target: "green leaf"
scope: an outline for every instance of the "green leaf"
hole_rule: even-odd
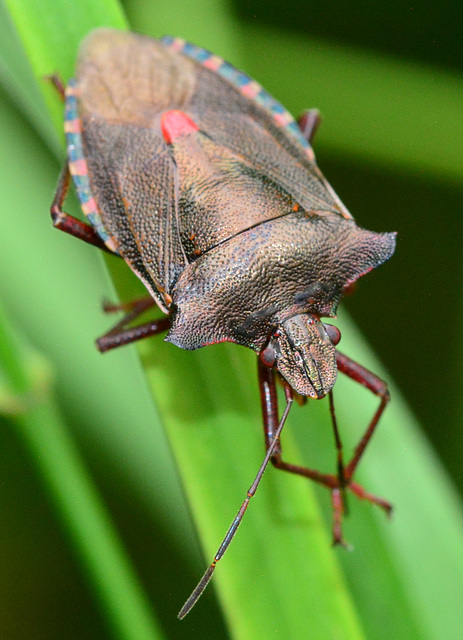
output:
[[[330,536],[322,522],[309,485],[287,475],[269,471],[247,511],[242,527],[222,562],[218,565],[214,578],[234,638],[263,638],[273,629],[290,637],[300,637],[307,628],[316,629],[318,638],[354,638],[363,637],[348,593],[332,552]],[[168,432],[206,553],[206,558],[211,560],[251,483],[264,454],[261,440],[257,385],[248,383],[255,378],[255,356],[251,353],[241,353],[231,345],[224,345],[198,353],[169,353],[171,347],[164,343],[147,349],[144,358],[152,388]],[[289,459],[297,461],[297,453],[287,433],[283,442]]]
[[[293,534],[294,543],[288,548],[288,538],[283,533],[292,529],[273,522],[272,510],[262,510],[271,498],[265,499],[264,488],[260,491],[263,496],[249,517],[248,534],[260,532],[260,537],[252,537],[243,559],[237,555],[241,545],[236,543],[233,553],[238,570],[219,571],[217,583],[222,586],[226,615],[235,637],[253,637],[267,633],[279,618],[278,625],[292,635],[299,634],[308,622],[318,629],[320,638],[332,638],[342,632],[344,638],[360,638],[361,634],[349,597],[331,552],[329,538],[320,526],[320,518],[306,485],[302,484],[286,501],[289,512],[304,514],[313,522],[309,533],[303,530],[297,521]],[[199,415],[195,419],[196,433],[204,433],[207,445],[208,433],[217,435],[227,433],[231,436],[237,432],[230,428],[239,422],[246,431],[241,437],[242,442],[246,435],[253,443],[254,457],[250,456],[246,466],[233,455],[228,460],[228,470],[222,459],[220,476],[227,479],[230,469],[238,468],[233,485],[228,485],[240,502],[242,493],[250,482],[262,455],[262,444],[246,425],[245,414],[239,413],[221,421],[221,430],[217,429],[218,418],[214,418],[212,413],[202,422]],[[199,510],[202,530],[207,532],[211,544],[217,544],[227,523],[230,508],[237,509],[226,495],[216,504],[226,512],[222,521],[210,506],[216,501],[215,487],[219,480],[216,467],[205,468],[195,466],[196,474],[201,473],[201,479],[196,481],[196,486],[206,486],[209,490],[200,499],[192,500]],[[259,584],[244,598],[240,571],[249,564],[249,560],[262,558],[262,567],[268,566],[273,584],[273,595],[263,592]],[[181,469],[190,445],[178,416],[170,421],[168,413],[165,420]],[[288,581],[295,562],[288,562],[288,552],[293,546],[300,549],[302,555],[298,562],[309,579],[303,589],[297,583],[292,590],[286,587],[280,594],[280,584]],[[224,367],[219,350],[192,355],[190,367],[197,358],[212,358],[211,366],[217,371]],[[190,354],[174,353],[170,361],[174,371],[180,371],[179,360]],[[253,408],[249,425],[258,423],[254,399],[249,398],[248,406]],[[234,408],[242,390],[236,385],[229,397]],[[169,385],[170,393],[164,393],[160,378],[161,397],[176,398],[176,386]],[[262,535],[265,530],[274,541],[275,547],[263,545]],[[187,491],[191,492],[191,482],[188,473],[184,478]],[[310,582],[310,575],[316,576],[318,584],[315,590]],[[204,443],[196,439],[196,448],[206,451]],[[73,49],[77,37],[69,37],[69,48]],[[33,66],[42,74],[45,66],[37,63]],[[209,456],[214,455],[214,442],[210,442]],[[308,618],[304,619],[299,613],[307,610]],[[28,25],[35,23],[32,16],[28,15]],[[210,386],[207,395],[212,396],[216,393]],[[247,568],[246,575],[253,577]],[[320,599],[325,603],[320,609]],[[179,605],[183,595],[179,593]],[[260,580],[269,580],[268,575]],[[312,554],[306,553],[311,548]]]
[[[433,67],[426,67],[356,48],[343,47],[334,41],[325,41],[267,28],[255,29],[253,25],[246,25],[243,29],[247,66],[257,78],[265,79],[269,90],[288,96],[288,107],[296,113],[306,108],[315,106],[320,109],[327,126],[323,126],[317,134],[317,145],[321,143],[332,151],[362,159],[385,170],[399,170],[409,177],[431,180],[438,178],[460,186],[463,176],[463,133],[457,117],[463,109],[463,89],[459,76]]]
[[[398,508],[391,523],[369,505],[349,501],[351,515],[345,531],[356,550],[352,554],[330,548],[330,511],[322,518],[310,484],[270,468],[251,504],[235,541],[217,568],[214,582],[231,637],[259,639],[275,634],[292,638],[363,638],[374,640],[393,637],[417,638],[455,637],[463,620],[457,600],[463,586],[461,508],[435,458],[418,434],[416,425],[393,388],[393,400],[359,470],[359,479],[371,490],[391,498]],[[179,608],[202,571],[187,526],[179,493],[161,479],[171,473],[167,455],[150,462],[158,452],[142,449],[155,433],[155,416],[146,409],[142,381],[130,354],[109,354],[102,363],[84,358],[83,347],[102,331],[102,323],[90,311],[107,288],[98,276],[99,268],[89,248],[82,248],[82,260],[72,263],[73,239],[59,238],[46,250],[48,229],[41,236],[37,220],[48,217],[24,203],[20,193],[13,196],[8,211],[23,211],[23,216],[8,215],[8,240],[0,253],[4,271],[15,262],[15,282],[2,282],[2,293],[30,332],[51,333],[50,309],[53,313],[51,348],[66,379],[59,383],[69,407],[82,403],[82,415],[91,415],[99,430],[86,434],[95,442],[106,440],[117,454],[117,463],[144,498],[149,515],[168,530],[186,580],[172,588],[155,604],[158,610]],[[143,363],[172,447],[203,546],[206,564],[211,560],[263,458],[254,355],[233,345],[222,345],[191,353],[181,352],[157,339],[139,345]],[[78,41],[91,26],[117,23],[118,8],[106,17],[104,4],[12,2],[10,11],[40,84],[42,75],[57,70],[66,78],[70,75]],[[129,5],[130,16],[139,29],[174,33],[213,48],[209,40],[216,39],[218,53],[231,52],[232,60],[240,66],[238,54],[273,67],[267,54],[260,57],[268,31],[245,31],[218,3],[208,2],[208,10],[214,14],[215,30],[210,31],[208,20],[180,5]],[[286,459],[324,469],[334,468],[334,456],[326,403],[321,402],[293,409],[283,440]],[[341,379],[336,386],[337,410],[347,450],[367,423],[377,403],[363,389]],[[343,321],[343,351],[381,373],[350,322]],[[182,624],[192,636],[204,610],[212,611],[212,588]],[[126,282],[122,264],[111,268],[125,300],[140,292],[136,284]],[[271,32],[276,51],[293,53],[290,38]],[[58,122],[62,108],[50,87],[42,84]],[[37,144],[32,152],[37,170],[49,161]],[[391,158],[375,144],[368,153],[386,163]],[[382,65],[370,59],[367,76],[381,75]],[[42,107],[31,100],[28,113],[37,128],[40,118],[33,115]],[[323,507],[329,503],[327,491],[315,491]],[[13,153],[11,141],[3,162],[7,171]],[[5,86],[15,100],[19,95],[11,81]],[[158,594],[169,576],[158,575]],[[216,620],[212,637],[225,634]],[[416,148],[403,151],[406,164]],[[437,568],[446,566],[445,586]],[[352,143],[351,152],[362,155],[362,148]],[[75,300],[92,303],[79,310]],[[51,282],[58,289],[54,300],[50,293]],[[62,266],[65,258],[72,267],[69,272]],[[3,56],[6,67],[13,56]],[[148,555],[160,554],[153,546]],[[21,252],[25,261],[14,261]],[[47,272],[44,262],[54,264]]]
[[[0,307],[0,349],[2,356],[0,367],[0,414],[6,415],[26,443],[31,456],[36,460],[51,497],[54,501],[75,547],[79,553],[91,579],[96,597],[100,602],[115,636],[123,640],[138,638],[142,640],[161,640],[162,637],[136,576],[93,484],[63,422],[53,394],[51,368],[48,362],[35,351],[12,325]]]

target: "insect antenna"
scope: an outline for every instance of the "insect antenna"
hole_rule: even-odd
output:
[[[236,533],[251,499],[255,494],[262,477],[279,439],[293,401],[291,389],[285,385],[286,400],[287,404],[277,429],[266,453],[265,457],[253,482],[248,491],[245,499],[241,505],[214,558],[199,582],[179,612],[178,617],[181,620],[187,615],[202,594],[211,579],[217,563],[222,558]]]

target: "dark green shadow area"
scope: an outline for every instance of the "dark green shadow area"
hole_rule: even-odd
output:
[[[343,306],[349,310],[410,403],[458,488],[463,492],[460,453],[463,447],[461,416],[457,410],[456,400],[459,396],[461,364],[457,347],[461,324],[459,307],[463,269],[461,258],[461,239],[463,235],[463,218],[462,214],[463,189],[438,181],[422,180],[364,162],[322,152],[318,153],[319,162],[351,211],[355,211],[358,224],[380,231],[398,231],[397,249],[393,260],[360,280],[354,294],[345,299]]]

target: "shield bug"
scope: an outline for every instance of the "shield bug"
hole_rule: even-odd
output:
[[[102,352],[167,330],[165,340],[188,351],[227,340],[256,351],[266,450],[266,456],[216,556],[178,616],[183,618],[198,599],[233,537],[269,461],[278,468],[313,480],[329,488],[332,497],[334,543],[343,543],[341,522],[345,492],[349,491],[391,512],[390,503],[369,493],[353,480],[354,472],[390,398],[385,382],[337,350],[341,332],[321,319],[333,317],[343,293],[355,280],[391,257],[395,247],[395,233],[375,233],[359,228],[317,167],[310,142],[318,122],[317,112],[307,112],[298,122],[256,82],[213,54],[179,39],[167,37],[157,41],[144,36],[102,28],[91,33],[81,45],[75,78],[64,88],[56,77],[55,84],[65,99],[65,127],[68,156],[51,210],[54,226],[123,258],[148,289],[150,298],[106,310],[126,310],[128,315],[96,343]],[[279,437],[294,397],[322,398],[328,394],[337,451],[337,472],[329,475],[284,461]],[[379,406],[349,462],[345,465],[334,410],[332,390],[338,370],[364,386],[380,398]],[[61,211],[71,175],[88,225]],[[128,325],[154,303],[165,313],[164,318],[133,327]],[[276,378],[285,388],[286,407],[280,418],[277,405]]]

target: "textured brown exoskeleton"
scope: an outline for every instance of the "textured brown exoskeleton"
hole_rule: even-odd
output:
[[[389,259],[395,249],[395,233],[378,234],[359,228],[317,167],[310,142],[319,119],[315,111],[305,113],[298,126],[286,110],[250,78],[211,53],[175,38],[154,39],[102,28],[90,34],[81,46],[75,79],[64,89],[56,77],[55,84],[66,100],[65,126],[69,156],[51,209],[55,226],[123,258],[148,289],[151,298],[106,310],[125,309],[129,314],[97,343],[101,351],[168,330],[166,340],[186,350],[226,341],[252,348],[258,355],[258,369],[267,453],[248,494],[213,561],[179,615],[183,618],[197,600],[235,533],[269,460],[277,467],[312,479],[330,488],[334,510],[334,543],[343,543],[341,524],[344,491],[348,490],[390,511],[389,503],[366,492],[352,477],[360,458],[390,397],[384,381],[335,350],[341,333],[320,318],[333,317],[345,289],[359,277]],[[304,397],[321,398],[328,394],[339,460],[337,474],[324,474],[283,461],[279,438],[295,392]],[[382,400],[349,464],[344,465],[331,392],[338,370],[367,387]],[[61,211],[71,175],[90,226]],[[167,317],[128,329],[128,324],[155,302]],[[279,419],[274,377],[282,378],[287,402],[283,417]]]

